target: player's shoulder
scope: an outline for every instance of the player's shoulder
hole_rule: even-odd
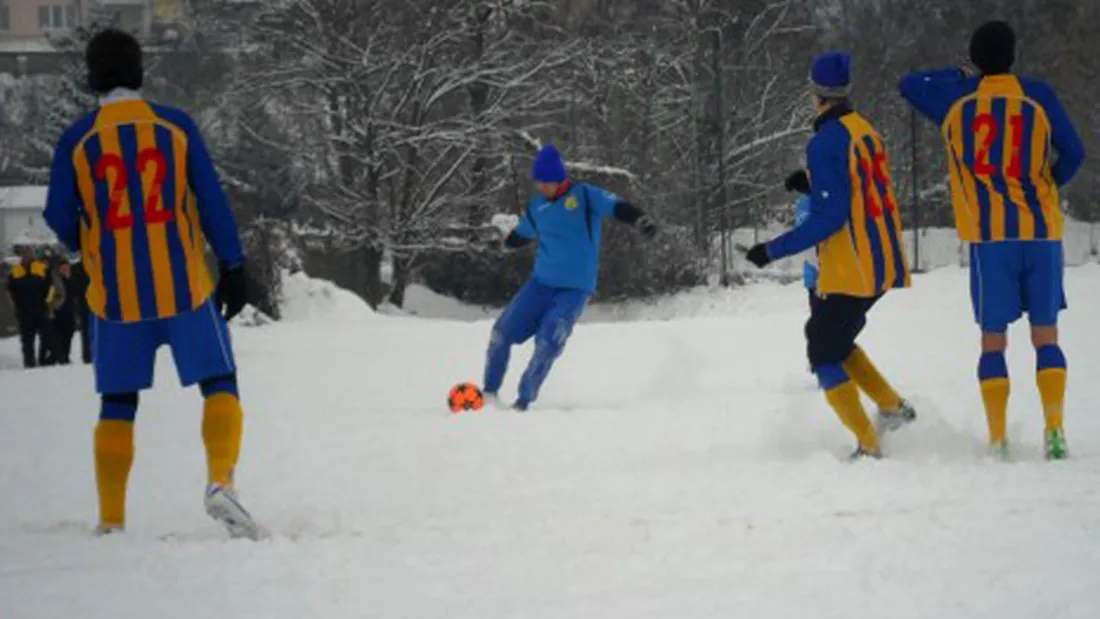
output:
[[[1055,94],[1055,90],[1045,81],[1041,79],[1028,76],[1018,76],[1018,80],[1025,95],[1035,100],[1044,105],[1052,104],[1057,98]]]
[[[846,150],[851,142],[852,136],[850,129],[839,117],[822,123],[811,138],[807,146],[807,153],[812,156],[816,154],[824,154],[832,150]]]
[[[575,183],[570,192],[575,195],[580,194],[585,196],[586,198],[591,197],[614,201],[620,200],[620,197],[614,192],[608,189],[589,183],[583,182]]]
[[[161,120],[175,126],[186,133],[190,134],[197,131],[197,125],[189,114],[181,109],[149,101],[148,103],[150,107]]]
[[[74,148],[87,136],[92,133],[96,125],[96,120],[98,113],[98,109],[84,115],[80,118],[68,126],[61,136],[59,142],[59,147]]]

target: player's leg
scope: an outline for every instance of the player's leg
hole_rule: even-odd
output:
[[[72,340],[75,328],[74,318],[70,316],[62,316],[55,319],[55,355],[56,359],[59,364],[67,364],[71,363],[71,358]]]
[[[93,344],[96,348],[94,369],[97,391],[102,395],[100,414],[94,435],[94,451],[99,509],[99,521],[98,532],[105,533],[122,529],[125,524],[125,510],[128,480],[134,456],[133,426],[138,406],[138,392],[152,386],[156,349],[162,343],[157,322],[135,323],[116,323],[93,318],[94,332]]]
[[[915,419],[915,411],[900,395],[878,369],[865,351],[857,345],[843,364],[845,370],[860,389],[872,399],[879,408],[880,430],[893,430]],[[866,305],[868,312],[877,301],[877,298],[867,300]],[[865,324],[865,319],[860,326],[860,332]]]
[[[865,321],[866,306],[859,299],[842,295],[830,295],[817,305],[806,326],[809,360],[830,405],[839,419],[855,435],[859,446],[855,455],[880,456],[878,435],[861,402],[859,389],[851,379],[842,363],[851,356],[855,348],[854,339]]]
[[[35,351],[35,342],[38,330],[37,326],[33,324],[29,318],[23,318],[19,323],[21,349],[24,368],[30,369],[37,366],[37,357]]]
[[[92,349],[91,344],[91,313],[83,308],[79,310],[80,312],[80,327],[81,349],[82,361],[86,364],[91,363],[92,358],[91,353]]]
[[[105,533],[122,530],[125,524],[125,511],[128,480],[134,457],[134,435],[133,428],[138,406],[138,392],[102,395],[100,417],[94,432],[94,449],[97,487],[99,502],[99,523],[96,532]]]
[[[1007,454],[1007,407],[1011,389],[1005,354],[1007,347],[1007,327],[1022,315],[1021,280],[1023,265],[1020,243],[1002,242],[996,243],[975,244],[971,246],[971,293],[975,317],[982,331],[981,342],[982,353],[978,365],[978,377],[989,430],[990,445],[995,452],[1003,456]]]
[[[540,285],[532,280],[525,284],[498,318],[493,327],[487,352],[483,386],[485,393],[491,397],[495,397],[501,386],[507,370],[512,346],[523,343],[533,336],[553,297],[553,290]]]
[[[542,385],[554,363],[561,354],[577,320],[583,312],[590,295],[587,291],[577,290],[559,290],[554,296],[549,308],[540,322],[535,337],[535,350],[528,366],[521,378],[516,408],[525,411],[537,398]]]
[[[228,326],[211,301],[207,301],[195,311],[166,320],[169,341],[181,383],[185,386],[199,384],[204,398],[202,425],[202,434],[207,460],[208,481],[204,498],[205,509],[210,516],[224,525],[232,536],[255,539],[261,536],[260,528],[235,495],[234,477],[239,458],[243,432],[243,411],[240,401],[235,362]]]
[[[1060,242],[1035,242],[1027,244],[1027,271],[1026,288],[1024,297],[1031,325],[1032,342],[1036,351],[1037,369],[1037,383],[1040,393],[1045,420],[1044,443],[1047,457],[1051,459],[1062,459],[1068,455],[1063,426],[1067,371],[1066,357],[1059,343],[1058,315],[1065,307],[1063,250]]]
[[[224,319],[215,309],[213,303],[209,301],[193,312],[179,315],[166,321],[172,353],[182,385],[189,386],[199,384],[204,398],[202,432],[208,462],[208,483],[231,485],[242,436],[243,414],[239,399],[234,355],[228,329]]]

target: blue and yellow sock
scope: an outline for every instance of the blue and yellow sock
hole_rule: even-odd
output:
[[[215,483],[223,485],[232,485],[234,472],[239,456],[243,430],[243,413],[237,392],[237,384],[235,378],[228,377],[202,383],[202,389],[205,397],[202,427],[202,434],[207,456],[208,472],[208,483]]]
[[[901,407],[902,398],[879,371],[872,361],[861,348],[856,347],[848,359],[844,361],[843,367],[852,379],[878,406],[882,411],[896,411]]]
[[[987,352],[982,355],[979,362],[978,374],[981,387],[981,391],[986,413],[991,444],[1000,444],[1006,440],[1007,428],[1007,408],[1010,392],[1010,383],[1004,352]]]
[[[128,480],[134,457],[134,436],[133,429],[137,408],[137,394],[103,397],[100,418],[94,433],[94,450],[100,524],[104,526],[121,527],[125,525],[125,509]]]
[[[866,412],[860,399],[859,388],[851,381],[842,364],[830,364],[817,368],[816,373],[820,384],[826,395],[827,400],[839,419],[855,436],[864,450],[873,453],[879,453],[879,443],[877,433]]]
[[[1067,375],[1067,363],[1063,351],[1057,344],[1040,347],[1037,351],[1037,382],[1042,402],[1046,424],[1046,431],[1061,430],[1063,425],[1063,417]]]

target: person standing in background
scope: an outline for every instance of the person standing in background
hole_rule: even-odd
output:
[[[53,311],[52,325],[53,345],[53,361],[58,364],[67,365],[71,363],[71,354],[72,340],[76,327],[76,302],[80,292],[74,285],[76,283],[73,276],[72,266],[66,258],[62,257],[57,268],[61,288],[60,299]]]
[[[6,286],[9,297],[14,308],[20,336],[24,367],[29,369],[44,364],[47,358],[48,347],[45,335],[47,318],[47,300],[51,289],[48,266],[45,261],[36,259],[32,248],[27,246],[18,246],[16,252],[22,261],[13,267]]]
[[[92,360],[90,336],[91,331],[90,326],[91,319],[89,306],[86,297],[89,284],[88,276],[82,261],[76,259],[71,264],[71,275],[69,284],[72,294],[77,326],[80,335],[81,345],[81,356],[83,364],[90,364]]]

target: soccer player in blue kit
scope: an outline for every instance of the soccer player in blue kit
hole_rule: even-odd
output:
[[[525,412],[535,400],[555,360],[560,356],[573,328],[597,286],[603,219],[610,217],[638,228],[646,238],[652,238],[658,230],[651,218],[619,196],[599,188],[570,180],[562,157],[554,146],[546,145],[538,152],[532,168],[532,177],[538,190],[518,220],[513,216],[497,216],[494,221],[505,235],[505,246],[516,249],[537,241],[537,255],[532,278],[524,285],[494,325],[488,350],[483,384],[487,399],[496,400],[507,369],[511,347],[535,338],[535,352],[521,380],[514,409]]]

